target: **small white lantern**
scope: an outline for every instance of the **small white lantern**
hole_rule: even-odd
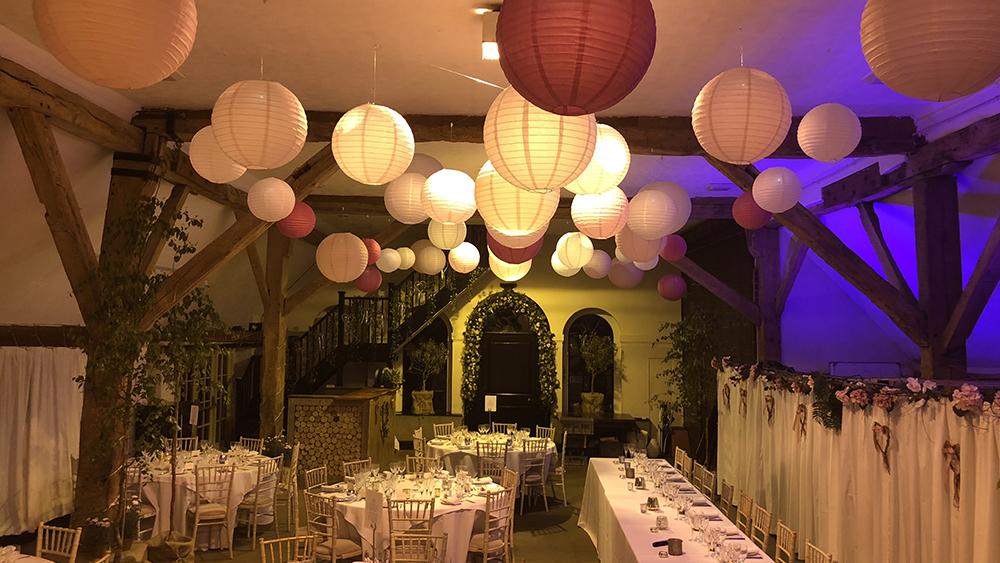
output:
[[[429,176],[423,186],[421,203],[424,211],[430,218],[443,223],[455,223],[467,221],[476,212],[475,187],[475,181],[469,176],[463,172],[451,169],[443,169]]]
[[[550,113],[531,104],[509,86],[499,94],[488,110],[484,126],[484,146],[487,156],[499,174],[516,186],[529,191],[546,191],[557,190],[577,178],[586,168],[594,153],[597,135],[597,125],[594,115],[566,116]]]
[[[616,254],[620,251],[620,254],[625,257],[628,261],[639,262],[645,262],[657,255],[662,248],[664,243],[663,239],[648,240],[641,237],[636,234],[627,226],[616,235],[615,239],[617,247]]]
[[[383,199],[387,210],[392,217],[401,223],[410,225],[420,223],[427,219],[427,215],[423,208],[422,195],[424,185],[426,178],[419,173],[407,172],[386,185]]]
[[[478,248],[473,244],[469,242],[463,242],[449,252],[448,257],[448,261],[453,270],[463,274],[470,273],[478,267],[481,257]]]
[[[607,276],[610,270],[612,261],[611,257],[604,251],[599,249],[595,249],[592,258],[583,268],[586,275],[594,279],[601,279]]]
[[[222,184],[231,182],[241,177],[247,171],[245,167],[233,161],[218,145],[211,126],[206,126],[197,132],[192,138],[189,148],[189,154],[192,167],[201,176],[210,182]]]
[[[860,120],[852,110],[838,103],[825,103],[812,109],[801,119],[797,133],[797,140],[804,153],[813,159],[824,162],[835,162],[850,155],[860,142],[862,131]]]
[[[582,174],[574,180],[566,185],[566,189],[575,194],[598,194],[617,187],[625,177],[629,169],[631,157],[627,143],[620,133],[610,126],[603,124],[598,124],[596,145],[593,157]]]
[[[331,137],[331,149],[340,168],[345,174],[361,183],[369,185],[380,185],[394,180],[406,171],[412,160],[415,146],[412,131],[403,117],[393,109],[370,102],[351,109],[338,120]]]
[[[554,272],[563,277],[571,277],[577,274],[582,268],[572,268],[562,263],[558,256],[557,252],[553,252],[550,258],[550,263]]]
[[[526,248],[536,243],[539,239],[543,237],[548,227],[547,223],[534,232],[524,235],[513,236],[504,234],[487,223],[485,224],[489,233],[495,240],[504,246],[515,249]]]
[[[573,197],[571,208],[571,217],[576,227],[583,233],[593,239],[606,239],[612,237],[623,229],[628,219],[629,202],[624,192],[618,186],[599,193],[579,194]]]
[[[316,259],[317,267],[324,276],[336,283],[346,283],[357,279],[364,271],[367,266],[368,258],[367,247],[361,239],[352,233],[333,233],[322,240],[316,250]]]
[[[400,256],[400,261],[399,270],[408,270],[414,266],[416,258],[414,251],[408,247],[401,247],[396,249]]]
[[[593,255],[594,249],[592,241],[585,235],[579,232],[571,232],[563,234],[558,241],[556,247],[556,252],[560,262],[569,268],[576,269],[581,268],[589,262]]]
[[[377,268],[386,274],[394,272],[400,268],[402,262],[402,258],[400,254],[397,250],[390,248],[383,248],[376,264]]]
[[[280,83],[260,80],[244,80],[229,86],[218,98],[213,108],[211,122],[218,145],[231,159],[251,170],[278,168],[288,163],[299,154],[307,138],[307,121],[305,111],[296,96]]]
[[[89,81],[109,88],[136,89],[151,86],[169,77],[182,65],[192,50],[197,30],[197,8],[194,0],[33,0],[32,9],[36,26],[47,49],[68,69]]]
[[[491,271],[502,281],[509,282],[514,282],[523,278],[529,271],[531,267],[532,259],[519,264],[511,264],[503,261],[496,257],[492,252],[488,250],[488,258]]]
[[[619,261],[624,262],[630,262],[633,261],[623,254],[621,250],[617,245],[617,240],[616,242],[616,247],[614,251],[614,258]]]
[[[295,207],[296,199],[294,191],[285,181],[276,178],[270,177],[258,181],[251,186],[247,194],[247,205],[251,213],[260,220],[270,222],[277,222],[288,216]]]
[[[631,262],[621,262],[615,259],[611,265],[608,277],[612,284],[617,287],[624,289],[631,289],[637,287],[642,281],[644,273]]]
[[[680,186],[672,182],[657,182],[655,186],[650,186],[634,196],[629,205],[628,226],[635,234],[648,240],[658,239],[682,229],[690,217],[692,206],[688,193]]]
[[[643,262],[634,262],[635,266],[642,271],[650,271],[654,269],[658,265],[659,261],[659,256],[654,256],[653,258],[647,261]]]
[[[444,250],[450,250],[455,248],[461,244],[465,239],[467,234],[467,228],[464,222],[445,224],[431,219],[427,229],[428,238],[435,247]]]
[[[413,268],[418,272],[423,274],[430,275],[438,274],[444,269],[446,262],[446,257],[442,250],[428,243],[419,245],[414,244],[414,250],[416,258]]]
[[[497,173],[491,162],[487,161],[481,169],[475,181],[475,201],[483,220],[505,234],[516,236],[525,235],[536,231],[553,217],[559,205],[560,194],[559,190],[533,192],[524,190],[512,184]]]
[[[745,165],[768,157],[781,145],[787,135],[792,116],[790,103],[786,92],[780,83],[767,72],[747,67],[739,67],[722,72],[711,80],[702,88],[695,101],[692,111],[692,125],[699,143],[711,156],[728,163]]]
[[[784,167],[772,167],[760,172],[752,185],[752,195],[757,205],[766,211],[773,213],[782,213],[794,207],[799,201],[802,190],[801,183],[797,175],[789,169]]]

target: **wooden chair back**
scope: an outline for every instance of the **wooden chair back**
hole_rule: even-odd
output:
[[[716,474],[706,468],[703,467],[701,479],[702,486],[701,490],[709,499],[713,499],[716,492]]]
[[[754,499],[741,491],[739,495],[739,502],[737,506],[736,523],[737,527],[746,534],[749,535],[751,531],[752,521],[752,512],[754,504]]]
[[[307,470],[304,473],[305,491],[314,492],[320,487],[328,483],[328,472],[325,464],[315,468]]]
[[[439,563],[444,561],[447,550],[447,533],[440,536],[406,534],[397,532],[390,535],[390,562],[395,563]]]
[[[387,505],[390,535],[394,533],[424,534],[428,536],[431,532],[432,521],[434,517],[435,499],[406,499],[404,500],[389,500]]]
[[[506,460],[508,447],[506,442],[477,442],[477,454],[478,472],[479,476],[488,476],[495,480],[501,478],[506,465]]]
[[[228,506],[232,488],[234,470],[232,466],[214,465],[210,466],[199,466],[195,468],[195,489],[197,501],[195,508],[196,519],[198,513],[197,509],[199,504],[220,504],[224,506]]]
[[[502,550],[504,562],[507,560],[510,548],[510,526],[513,520],[514,513],[513,509],[514,503],[513,491],[506,489],[498,492],[486,493],[486,521],[483,534],[484,538],[483,545],[483,561],[494,559],[488,556]],[[501,547],[491,549],[491,544]],[[501,540],[502,544],[495,544],[497,540]]]
[[[303,563],[315,561],[316,535],[303,535],[297,536],[273,539],[269,540],[261,539],[259,541],[261,563],[285,563],[292,562]]]
[[[547,440],[551,440],[554,435],[554,427],[535,426],[535,438],[543,438]]]
[[[423,435],[423,431],[422,427],[418,427],[414,432],[413,437],[413,451],[419,456],[425,456],[426,443]]]
[[[262,450],[263,438],[258,438],[246,437],[240,436],[238,444],[239,446],[251,451],[259,452]]]
[[[367,472],[371,470],[372,463],[371,462],[371,457],[363,459],[349,462],[343,462],[343,474],[345,478],[349,477],[353,477],[358,474]]]
[[[35,556],[42,557],[49,555],[54,555],[66,558],[68,563],[75,563],[82,531],[82,528],[65,528],[45,525],[43,521],[38,525]]]
[[[810,542],[807,541],[806,546],[805,563],[833,563],[833,556],[820,549]]]
[[[693,465],[695,462],[693,457],[692,459],[689,455],[685,454],[684,463],[684,468],[682,472],[690,481],[693,475]]]
[[[438,459],[424,456],[406,456],[406,473],[415,474],[422,473],[435,470],[439,463]]]
[[[766,549],[768,543],[770,532],[770,528],[772,513],[757,503],[753,509],[752,518],[752,522],[751,539],[762,549]]]
[[[255,488],[247,494],[247,498],[252,498],[257,506],[268,506],[273,504],[275,495],[280,478],[282,455],[274,458],[266,458],[262,459],[257,462],[257,476]]]
[[[433,425],[434,437],[437,438],[447,438],[451,436],[454,432],[454,422],[447,422],[449,423],[435,424]]]
[[[779,519],[777,527],[775,557],[775,563],[796,563],[795,551],[795,547],[797,536],[796,532]]]
[[[339,534],[339,520],[336,507],[337,503],[336,499],[305,491],[304,498],[306,509],[306,515],[307,533],[317,537],[317,543],[336,547]]]
[[[518,472],[507,468],[502,469],[501,483],[502,487],[509,490],[516,490],[517,486],[518,486],[519,476]]]
[[[523,449],[525,453],[532,454],[544,454],[548,452],[548,439],[540,438],[529,438],[523,441]]]
[[[514,433],[517,429],[517,423],[503,423],[493,422],[491,425],[491,432],[496,433],[505,434]]]
[[[735,507],[733,498],[734,492],[734,487],[723,478],[721,485],[720,496],[718,505],[720,509],[727,518],[732,519],[735,517],[733,512]]]
[[[695,488],[699,490],[703,490],[703,474],[705,470],[705,467],[699,463],[695,461],[693,464],[692,474],[690,478],[691,483]]]
[[[175,439],[177,451],[192,451],[198,449],[199,445],[199,438],[196,436],[192,437],[180,437]],[[169,446],[170,441],[166,442]]]

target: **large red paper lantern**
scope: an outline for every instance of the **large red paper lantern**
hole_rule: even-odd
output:
[[[316,223],[316,217],[312,208],[307,204],[298,200],[293,208],[292,212],[285,218],[277,222],[277,228],[283,235],[289,238],[296,239],[302,238],[310,234],[314,228]]]
[[[544,237],[540,238],[535,242],[524,248],[514,248],[506,246],[499,242],[488,232],[487,235],[487,243],[490,250],[498,258],[504,262],[511,264],[520,264],[533,259],[539,252],[544,242]]]
[[[770,222],[772,215],[760,207],[755,201],[751,192],[745,192],[735,199],[732,209],[732,214],[735,221],[743,228],[749,230],[755,230],[763,227]]]
[[[668,262],[675,262],[681,259],[686,255],[687,249],[687,245],[685,239],[680,235],[672,234],[665,237],[664,245],[659,254],[662,259]]]
[[[627,96],[643,78],[652,60],[656,41],[655,15],[650,0],[507,0],[503,4],[498,20],[496,36],[499,48],[501,68],[514,89],[533,104],[550,112],[565,115],[581,115],[595,113],[613,106]]]
[[[377,291],[380,287],[382,283],[382,275],[378,268],[373,266],[368,266],[364,271],[354,282],[354,284],[357,289],[366,293],[372,293]]]
[[[667,274],[659,279],[657,285],[657,290],[661,297],[670,301],[675,301],[679,300],[685,296],[687,291],[687,285],[683,277],[676,274]]]
[[[362,239],[367,249],[368,255],[368,260],[367,265],[370,266],[376,263],[381,255],[381,247],[379,243],[373,239],[369,238]]]

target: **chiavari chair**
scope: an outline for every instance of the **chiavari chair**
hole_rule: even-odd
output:
[[[536,424],[535,431],[535,438],[542,438],[550,440],[554,437],[554,428],[550,427],[538,426]]]
[[[259,539],[260,563],[311,563],[315,561],[316,535],[303,535],[290,537],[278,538],[269,540]]]
[[[517,431],[517,423],[504,423],[493,422],[491,425],[491,433],[509,434]]]
[[[285,502],[287,511],[286,518],[286,527],[294,531],[298,529],[298,468],[300,449],[300,444],[293,444],[289,466],[283,469],[276,493],[276,510],[278,503]]]
[[[703,490],[703,474],[706,468],[696,460],[693,464],[693,468],[691,476],[689,479],[691,483],[694,487],[700,491]]]
[[[548,513],[547,497],[545,493],[545,487],[547,475],[545,469],[545,459],[548,449],[548,440],[540,439],[526,439],[523,445],[525,456],[523,464],[524,470],[521,475],[520,490],[521,514],[523,514],[525,503],[524,496],[526,492],[533,495],[536,490],[543,499],[545,510]]]
[[[251,451],[258,452],[262,451],[263,439],[261,438],[244,437],[240,436],[238,444],[241,447]]]
[[[42,557],[49,555],[54,555],[66,558],[67,563],[75,563],[79,546],[82,528],[66,528],[47,525],[43,522],[38,525],[35,556]]]
[[[343,473],[345,480],[349,477],[353,477],[358,474],[370,471],[372,464],[370,456],[369,458],[347,462],[343,462]]]
[[[481,554],[484,562],[499,559],[506,561],[510,558],[510,532],[513,514],[513,491],[506,490],[486,493],[486,520],[483,532],[474,534],[470,540],[469,547],[470,554]]]
[[[265,458],[257,462],[257,475],[255,488],[245,495],[242,501],[237,507],[238,515],[241,511],[247,515],[248,530],[247,535],[255,542],[257,538],[257,531],[258,521],[264,516],[268,514],[272,515],[275,531],[277,531],[277,521],[275,507],[275,498],[280,475],[282,456],[274,458]]]
[[[707,496],[710,500],[714,499],[716,491],[716,474],[706,468],[702,468],[702,473],[701,482],[702,486],[701,490],[705,496]]]
[[[751,540],[755,542],[762,550],[766,550],[769,541],[771,518],[773,514],[762,506],[758,504],[754,508],[752,514],[752,519]]]
[[[556,486],[561,487],[564,506],[568,505],[568,499],[565,487],[565,460],[567,439],[568,433],[564,432],[562,439],[562,445],[561,449],[557,454],[558,464],[554,467],[550,468],[548,479],[552,489],[553,497],[557,499],[556,490]]]
[[[199,528],[203,526],[221,526],[227,531],[230,559],[232,559],[232,530],[230,522],[230,509],[229,500],[231,495],[234,473],[233,466],[200,466],[195,468],[195,500],[194,505],[188,508],[188,513],[193,516],[194,524],[192,537],[197,538]]]
[[[795,551],[795,547],[797,536],[796,532],[779,519],[777,527],[775,555],[775,563],[796,563]]]
[[[733,519],[734,517],[733,511],[735,507],[733,498],[734,494],[734,487],[723,478],[721,485],[719,504],[720,511],[722,511],[726,518]]]
[[[451,436],[454,432],[454,422],[447,422],[449,423],[433,424],[434,438],[447,438]]]
[[[314,492],[322,486],[328,483],[328,472],[327,467],[325,464],[315,468],[304,471],[305,491]]]
[[[806,541],[806,546],[805,563],[833,563],[833,556],[823,551],[810,542]]]
[[[434,466],[439,462],[436,458],[421,456],[406,456],[406,473],[413,474],[417,474],[432,471]]]
[[[423,435],[423,431],[422,427],[418,427],[413,434],[413,450],[417,456],[424,456],[425,454],[426,445],[425,440]]]
[[[199,439],[196,435],[192,437],[181,437],[173,439],[176,444],[176,449],[179,451],[190,451],[197,450],[199,446]],[[168,439],[167,443],[168,447],[171,443]]]
[[[317,543],[315,551],[317,558],[330,561],[336,563],[339,559],[358,558],[362,555],[363,549],[357,542],[339,536],[339,519],[337,509],[337,501],[331,497],[327,497],[306,491],[303,496],[306,507],[308,533],[317,536]]]
[[[503,474],[503,470],[506,466],[506,459],[508,447],[506,442],[476,442],[477,451],[478,475],[482,477],[487,476],[495,480],[501,478]]]
[[[752,520],[752,512],[754,504],[754,499],[741,491],[739,494],[739,502],[737,506],[736,519],[736,524],[739,529],[749,536],[751,532]]]
[[[389,528],[390,534],[417,534],[430,535],[434,516],[435,499],[406,499],[404,500],[388,500],[387,505]]]
[[[390,537],[390,563],[440,563],[444,561],[447,550],[447,533],[440,536],[406,534],[402,533],[393,533]]]
[[[137,534],[139,539],[147,538],[152,535],[157,509],[144,498],[143,487],[147,481],[140,466],[134,463],[131,463],[125,466],[126,473],[125,488],[126,497],[133,498],[139,503],[136,510],[138,517],[138,523]],[[144,524],[149,525],[144,528]]]

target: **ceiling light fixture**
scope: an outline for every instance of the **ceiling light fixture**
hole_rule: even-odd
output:
[[[481,46],[482,60],[499,60],[499,53],[498,44],[496,38],[496,30],[499,12],[490,10],[482,12],[482,42]]]

